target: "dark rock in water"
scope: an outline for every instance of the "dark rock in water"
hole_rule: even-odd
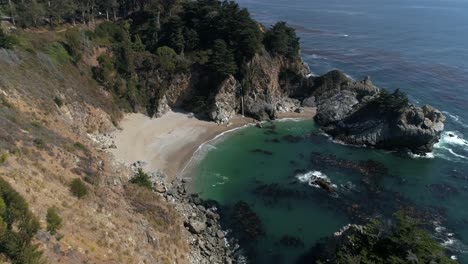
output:
[[[331,193],[335,192],[335,190],[331,183],[324,179],[320,178],[317,178],[313,180],[310,182],[319,186],[319,187],[323,189],[329,193]]]
[[[276,125],[274,123],[270,122],[270,125],[266,126],[265,125],[265,129],[271,130],[275,130],[276,129]]]
[[[458,194],[459,193],[458,189],[454,187],[447,183],[442,183],[438,184],[431,184],[427,186],[429,191],[437,197],[441,199],[445,199]]]
[[[264,198],[269,198],[273,200],[273,202],[277,202],[280,199],[293,198],[300,199],[304,199],[308,196],[305,193],[300,191],[295,188],[288,188],[281,185],[277,183],[273,183],[269,184],[261,184],[256,187],[253,191],[254,195],[260,196]]]
[[[373,160],[361,161],[357,161],[359,162],[349,160],[341,159],[333,155],[328,155],[322,154],[318,152],[311,152],[311,163],[321,168],[332,167],[334,168],[349,169],[354,171],[360,173],[365,176],[383,176],[388,174],[388,169],[381,163]]]
[[[279,133],[274,130],[267,130],[263,133],[266,135],[276,135]]]
[[[372,146],[385,149],[408,149],[415,153],[424,153],[431,152],[433,146],[439,139],[444,127],[445,118],[441,112],[429,106],[418,107],[408,103],[407,97],[397,90],[392,94],[379,89],[373,85],[369,79],[359,82],[352,81],[339,71],[332,71],[314,80],[314,85],[311,89],[312,95],[316,97],[317,107],[317,114],[314,120],[321,126],[322,130],[334,138],[349,144]]]
[[[269,139],[265,140],[265,142],[270,143],[280,143],[280,140],[276,138],[272,139]]]
[[[255,239],[265,234],[264,228],[261,220],[245,201],[240,201],[234,205],[232,218],[236,224],[236,228],[245,238],[250,240]]]
[[[300,136],[286,135],[282,137],[283,140],[288,142],[289,143],[298,143],[304,140],[304,138]]]
[[[304,247],[304,242],[300,239],[296,237],[289,235],[284,235],[279,241],[280,244],[287,247],[298,248]]]
[[[269,156],[273,155],[273,152],[265,150],[259,149],[255,149],[250,151],[252,153],[259,153],[267,155],[271,155]]]
[[[255,127],[260,128],[262,128],[262,124],[261,123],[257,123],[256,122]]]

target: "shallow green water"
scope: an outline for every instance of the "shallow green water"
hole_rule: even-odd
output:
[[[311,120],[306,121],[285,121],[275,122],[273,127],[264,126],[264,128],[249,127],[237,130],[206,144],[197,152],[188,171],[194,176],[192,191],[200,194],[202,198],[214,200],[218,202],[225,220],[226,228],[230,228],[230,208],[239,201],[245,201],[260,218],[266,233],[257,240],[244,243],[252,263],[292,263],[317,242],[321,238],[331,235],[349,222],[358,222],[368,216],[388,216],[401,207],[415,207],[420,212],[430,216],[425,219],[438,220],[441,223],[431,224],[435,235],[459,258],[461,263],[466,263],[466,248],[463,243],[468,241],[468,211],[465,206],[468,196],[467,164],[462,160],[437,154],[439,149],[464,142],[460,137],[457,142],[445,135],[435,151],[435,158],[411,158],[410,156],[369,149],[352,147],[334,143],[320,133]],[[321,189],[299,181],[297,176],[320,172],[328,177],[332,184],[336,185],[337,193],[332,195]],[[370,159],[382,163],[388,171],[379,177],[367,177],[355,170],[346,168],[346,164],[356,164]],[[297,247],[285,246],[278,241],[286,234],[300,239],[305,245]],[[278,190],[290,192],[276,194],[257,192],[264,185],[273,186]],[[316,162],[321,156],[338,162],[342,165],[333,166],[326,162]]]

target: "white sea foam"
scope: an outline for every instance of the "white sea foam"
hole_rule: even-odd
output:
[[[463,135],[456,131],[447,131],[442,133],[441,138],[438,143],[434,144],[434,153],[436,157],[443,158],[447,160],[459,162],[468,162],[468,141],[464,139]]]
[[[450,113],[446,111],[441,112],[452,119],[452,121],[453,121],[458,124],[462,126],[463,127],[468,128],[468,124],[464,123],[458,115],[455,115]]]
[[[296,175],[296,177],[300,182],[307,183],[309,186],[317,188],[320,188],[320,186],[314,182],[318,179],[322,179],[331,184],[331,180],[329,179],[327,175],[319,171],[311,171],[306,173]],[[338,187],[334,184],[330,185],[334,188]]]
[[[345,73],[345,76],[353,81],[357,80],[352,76],[348,74]]]
[[[411,156],[410,157],[417,159],[433,159],[435,156],[434,152],[427,153],[424,155],[417,154],[410,152],[407,153]]]
[[[435,232],[436,230],[435,236],[437,240],[441,241],[441,245],[447,249],[451,251],[463,254],[468,253],[468,246],[467,246],[462,242],[456,238],[455,239],[454,233],[448,232],[447,228],[441,225],[441,223],[436,221],[436,222],[432,223],[435,225]],[[454,257],[456,258],[456,256],[451,256]]]

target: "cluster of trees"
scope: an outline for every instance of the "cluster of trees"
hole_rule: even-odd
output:
[[[316,249],[318,253],[323,255],[314,260],[318,263],[335,263],[339,264],[370,263],[428,263],[453,264],[458,263],[446,256],[444,248],[432,237],[430,233],[421,228],[421,224],[419,221],[406,215],[402,212],[397,212],[389,223],[373,219],[359,231],[354,229],[350,233],[343,233],[340,243],[333,242],[329,245],[325,243],[319,245]],[[330,247],[334,249],[330,253]]]
[[[67,60],[77,63],[90,43],[108,47],[108,52],[98,58],[99,65],[92,70],[94,78],[113,93],[120,107],[128,111],[145,111],[152,116],[158,109],[158,103],[173,80],[182,74],[195,72],[201,77],[192,85],[195,89],[194,99],[184,105],[190,110],[197,112],[204,111],[217,87],[229,75],[233,75],[246,86],[244,90],[248,90],[247,64],[255,54],[266,52],[294,59],[299,57],[299,42],[294,30],[281,21],[265,32],[257,22],[251,18],[249,12],[233,1],[203,0],[191,1],[161,0],[10,0],[7,5],[0,6],[4,13],[11,14],[12,21],[24,27],[36,26],[47,24],[54,25],[62,23],[92,23],[98,15],[110,21],[97,23],[94,31],[77,28],[67,31],[64,40],[56,44],[68,52]],[[11,48],[13,44],[9,36],[0,32],[0,45]]]
[[[34,236],[37,232],[39,228],[39,222],[29,209],[28,205],[18,192],[17,192],[4,180],[0,177],[0,254],[3,254],[9,258],[12,263],[41,263],[42,254],[31,242]]]
[[[170,12],[170,10],[175,4],[177,0],[82,0],[8,0],[3,2],[3,6],[0,6],[0,12],[10,17],[11,22],[19,25],[23,27],[47,25],[55,25],[63,23],[94,23],[96,18],[103,18],[109,20],[117,20],[118,17],[124,17],[133,12],[144,10],[148,8],[155,8],[161,11]]]
[[[373,104],[381,114],[384,114],[390,117],[397,117],[401,112],[403,110],[408,106],[409,100],[406,94],[398,89],[391,93],[385,89],[381,89],[376,99],[372,101]]]
[[[249,12],[234,2],[213,0],[200,0],[176,2],[156,5],[149,3],[140,8],[121,21],[99,24],[94,33],[94,39],[107,40],[114,56],[104,55],[99,58],[99,66],[92,70],[96,80],[113,91],[123,107],[134,111],[143,106],[151,116],[157,109],[159,100],[164,94],[171,79],[180,74],[197,71],[202,78],[194,85],[196,89],[195,99],[185,106],[193,111],[202,111],[219,83],[229,75],[233,75],[240,80],[244,79],[247,69],[247,64],[255,54],[266,51],[276,55],[281,55],[296,59],[299,55],[299,42],[294,30],[281,21],[265,34],[258,23],[250,17]]]

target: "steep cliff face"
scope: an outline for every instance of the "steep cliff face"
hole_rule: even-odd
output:
[[[218,91],[214,96],[214,101],[209,112],[209,117],[217,122],[228,122],[236,113],[240,113],[241,109],[241,98],[243,93],[245,115],[250,116],[258,120],[268,120],[275,119],[278,112],[282,112],[293,111],[300,106],[300,100],[289,98],[304,86],[302,83],[309,71],[308,67],[299,59],[288,59],[282,56],[273,56],[266,52],[260,54],[256,54],[248,64],[244,80],[236,80],[232,75],[223,81],[217,90]]]
[[[432,151],[432,146],[437,142],[444,127],[445,117],[437,110],[429,106],[418,107],[409,103],[404,95],[398,93],[388,94],[374,86],[369,79],[358,82],[352,81],[339,71],[334,71],[314,79],[310,94],[315,97],[318,107],[315,121],[321,126],[322,130],[337,139],[349,144],[372,146],[387,149],[408,149],[415,153],[426,153]]]
[[[235,116],[239,108],[239,101],[240,99],[238,95],[239,88],[239,84],[237,80],[231,75],[225,80],[221,84],[217,93],[214,98],[214,102],[209,113],[209,117],[216,122],[220,123],[224,123],[228,122],[231,118]]]

